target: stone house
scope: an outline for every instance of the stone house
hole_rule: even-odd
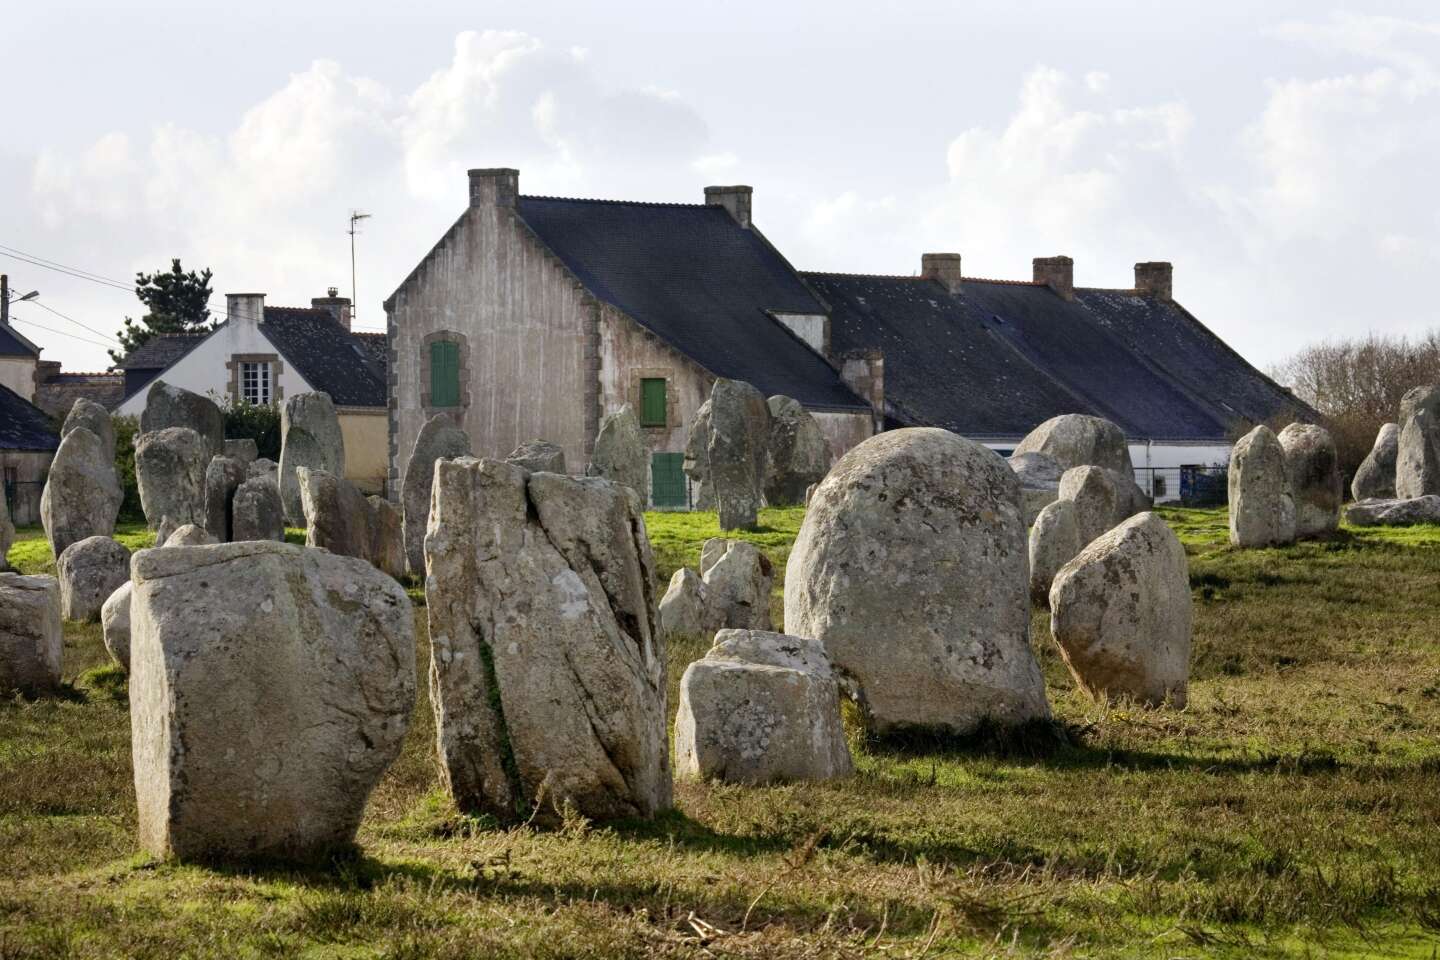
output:
[[[59,443],[58,434],[50,418],[27,399],[6,385],[0,385],[0,485],[13,523],[17,525],[34,525],[40,522],[39,505],[49,467]],[[6,332],[0,328],[0,338]]]
[[[1250,425],[1283,416],[1313,420],[1315,413],[1244,360],[1174,300],[1170,263],[1137,263],[1133,288],[1076,287],[1070,257],[1036,257],[1029,281],[964,278],[958,253],[926,254],[913,277],[797,272],[753,223],[751,187],[706,187],[701,205],[523,196],[515,169],[471,170],[468,208],[386,302],[389,343],[390,478],[394,489],[421,424],[435,413],[447,413],[469,432],[476,454],[501,458],[525,439],[542,438],[562,445],[573,471],[587,463],[600,417],[629,402],[640,415],[651,451],[652,495],[656,507],[686,504],[680,461],[690,423],[717,376],[749,381],[767,395],[791,395],[815,415],[837,456],[877,430],[912,425],[943,426],[1006,454],[1032,429],[1055,414],[1086,413],[1109,418],[1127,432],[1140,483],[1164,499],[1177,495],[1186,471],[1225,464],[1233,438]]]
[[[891,276],[803,273],[805,280],[830,307],[832,336],[838,350],[875,347],[884,353],[886,426],[939,425],[1007,454],[1037,424],[1062,413],[1086,413],[1107,418],[1125,430],[1140,484],[1163,500],[1178,496],[1186,477],[1203,468],[1227,463],[1233,441],[1255,424],[1281,418],[1315,421],[1317,413],[1243,359],[1173,298],[1173,265],[1165,262],[1136,263],[1133,288],[1075,287],[1073,260],[1067,256],[1035,258],[1030,281],[964,278],[959,253],[923,254],[916,276]]]
[[[329,394],[336,407],[346,446],[346,475],[369,493],[383,492],[387,465],[387,429],[384,382],[384,335],[351,332],[349,299],[336,296],[333,287],[326,297],[313,299],[309,308],[267,306],[264,294],[228,294],[225,321],[208,333],[158,335],[135,350],[119,365],[124,375],[123,399],[112,411],[119,415],[138,415],[144,410],[148,386],[157,379],[214,398],[277,405],[296,393],[318,390]]]
[[[827,308],[752,222],[750,187],[709,187],[701,204],[647,203],[526,196],[519,193],[519,173],[511,168],[470,171],[468,208],[385,303],[388,320],[391,490],[396,490],[416,435],[427,418],[445,412],[469,433],[475,454],[501,458],[525,440],[539,438],[560,444],[573,471],[588,463],[601,416],[629,403],[640,417],[651,453],[651,495],[656,506],[686,506],[688,490],[680,467],[689,425],[717,377],[742,378],[769,395],[791,395],[815,415],[837,455],[873,433],[881,407],[879,364],[867,352],[850,359],[830,352]]]

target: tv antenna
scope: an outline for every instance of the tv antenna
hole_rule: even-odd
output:
[[[355,238],[358,231],[357,226],[361,221],[370,218],[370,215],[359,210],[352,209],[349,219],[349,228],[347,232],[350,238],[352,265],[352,290],[351,313],[352,323],[358,319],[358,299],[356,283],[356,267]]]

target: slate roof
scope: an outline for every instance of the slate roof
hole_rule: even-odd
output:
[[[260,329],[277,350],[313,388],[329,394],[335,405],[385,407],[387,400],[383,372],[378,375],[372,364],[371,353],[359,340],[336,321],[329,311],[319,308],[273,307],[266,305]]]
[[[209,333],[163,333],[153,335],[143,344],[128,354],[117,366],[121,369],[147,369],[161,370],[166,368],[175,361],[188,354],[191,349],[207,337]]]
[[[0,449],[20,451],[52,451],[59,447],[59,437],[49,417],[22,397],[4,386],[0,386]]]
[[[786,394],[813,408],[866,409],[866,405],[843,384],[835,370],[766,312],[819,314],[827,312],[786,261],[755,228],[743,229],[719,206],[519,196],[516,211],[535,234],[581,280],[592,295],[616,307],[664,341],[716,375],[748,381],[767,395]]]
[[[327,309],[265,306],[260,330],[295,372],[315,389],[328,393],[337,406],[384,407],[387,402],[383,362],[377,366],[374,357],[377,348],[361,339],[366,336],[347,332]],[[153,337],[118,365],[127,370],[125,400],[134,395],[205,340],[211,334],[167,334]]]
[[[40,349],[12,327],[7,324],[0,326],[0,356],[17,357],[35,357],[39,355]]]
[[[885,393],[902,422],[936,424],[972,437],[1019,437],[1053,415],[1075,412],[1096,414],[1115,421],[1134,440],[1227,442],[1238,420],[1263,421],[1283,412],[1303,413],[1305,408],[1197,323],[1183,308],[1129,291],[1078,289],[1073,303],[1063,300],[1044,284],[966,279],[953,296],[937,282],[907,277],[874,277],[806,273],[807,280],[832,306],[832,345],[838,351],[877,346],[885,353]]]

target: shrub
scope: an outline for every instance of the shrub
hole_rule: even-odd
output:
[[[254,439],[260,457],[278,461],[281,449],[280,408],[273,404],[257,405],[244,400],[226,400],[221,403],[225,421],[225,438],[230,439]]]
[[[112,417],[115,439],[115,466],[123,494],[119,517],[121,521],[143,521],[144,517],[138,489],[135,467],[135,441],[139,431],[139,418],[133,415]]]

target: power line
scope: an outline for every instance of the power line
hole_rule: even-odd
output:
[[[13,254],[61,269],[80,274],[84,274],[91,278],[111,284],[124,286],[131,290],[133,286],[124,281],[117,280],[82,268],[75,267],[20,250],[16,248],[0,244],[0,250],[8,251]]]
[[[12,312],[11,321],[25,324],[51,333],[108,349],[110,344],[93,340],[50,327],[39,323],[16,316]]]
[[[113,337],[83,323],[57,310],[38,300],[34,300],[35,305],[92,333],[94,333],[118,345],[118,341]]]
[[[0,256],[21,261],[30,265],[53,271],[79,279],[116,289],[124,290],[128,293],[133,293],[133,286],[127,286],[105,279],[101,279],[81,272],[31,259],[29,257],[0,250]]]

